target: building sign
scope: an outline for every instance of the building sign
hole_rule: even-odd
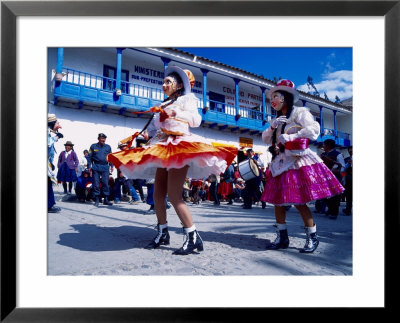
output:
[[[252,138],[240,137],[239,138],[239,146],[241,147],[245,147],[252,148],[253,146],[253,140]]]
[[[262,95],[260,95],[240,90],[239,93],[239,107],[246,108],[251,108],[262,105]],[[230,88],[223,85],[222,90],[225,95],[225,104],[233,106],[235,106],[235,93],[236,93],[235,89]]]
[[[134,67],[134,74],[130,74],[133,81],[137,81],[142,82],[149,84],[155,84],[161,86],[162,86],[164,77],[164,71],[160,71],[145,67],[136,65]],[[202,83],[198,81],[195,81],[195,83],[193,87],[192,92],[196,93],[201,94],[203,93],[202,88]],[[200,89],[202,90],[197,90]]]

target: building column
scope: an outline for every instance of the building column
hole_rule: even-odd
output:
[[[63,63],[64,52],[64,48],[58,48],[57,51],[57,58],[56,73],[62,73]]]
[[[208,108],[207,101],[207,74],[209,71],[205,69],[201,69],[201,70],[203,74],[203,108],[204,110],[207,106]]]
[[[262,92],[262,120],[264,121],[266,118],[267,113],[266,108],[266,96],[265,92],[266,88],[261,86],[260,87],[260,88]]]
[[[323,116],[322,111],[323,107],[319,105],[320,113],[320,123],[321,133],[323,133]]]
[[[166,75],[165,74],[166,68],[167,70],[168,65],[171,61],[172,60],[164,57],[161,57],[162,62],[163,60],[164,68],[164,79]],[[164,93],[164,99],[168,98],[167,97]]]
[[[121,79],[122,71],[121,73],[122,67],[122,48],[117,48],[117,54],[116,71],[116,89],[122,90],[121,89]]]
[[[334,127],[335,137],[337,137],[337,121],[336,117],[337,111],[335,110],[333,111],[334,115]]]
[[[236,121],[240,118],[239,109],[239,84],[240,80],[235,78],[234,77],[235,87],[235,101],[236,115],[235,117]]]
[[[166,69],[167,69],[168,65],[171,61],[172,60],[164,57],[161,57],[162,62],[163,60],[164,66],[164,73]],[[164,76],[165,78],[165,75]]]

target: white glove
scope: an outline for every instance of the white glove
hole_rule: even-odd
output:
[[[286,144],[284,143],[289,142],[294,140],[299,137],[296,135],[298,134],[283,134],[279,136],[278,141],[279,142],[283,144]]]
[[[287,122],[287,120],[286,116],[283,115],[275,119],[271,122],[271,126],[272,128],[276,128],[280,125]]]

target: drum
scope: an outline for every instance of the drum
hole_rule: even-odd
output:
[[[246,181],[255,178],[259,176],[259,169],[256,162],[252,159],[248,159],[243,161],[238,164],[239,172],[242,178]]]

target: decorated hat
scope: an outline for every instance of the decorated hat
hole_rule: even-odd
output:
[[[177,66],[168,66],[166,70],[165,71],[165,76],[167,76],[175,72],[176,73],[180,76],[183,82],[184,90],[184,95],[191,93],[191,89],[193,86],[195,82],[195,78],[193,74],[190,70],[184,70],[181,68]]]
[[[74,145],[71,141],[67,141],[64,145],[65,146],[69,146],[73,147]]]
[[[52,122],[57,120],[56,115],[54,114],[48,114],[48,122]]]
[[[293,82],[289,80],[285,79],[281,79],[274,87],[267,91],[267,98],[271,100],[271,94],[277,91],[284,91],[289,93],[293,95],[293,103],[295,103],[297,102],[299,98],[299,94],[295,88],[295,86]]]

